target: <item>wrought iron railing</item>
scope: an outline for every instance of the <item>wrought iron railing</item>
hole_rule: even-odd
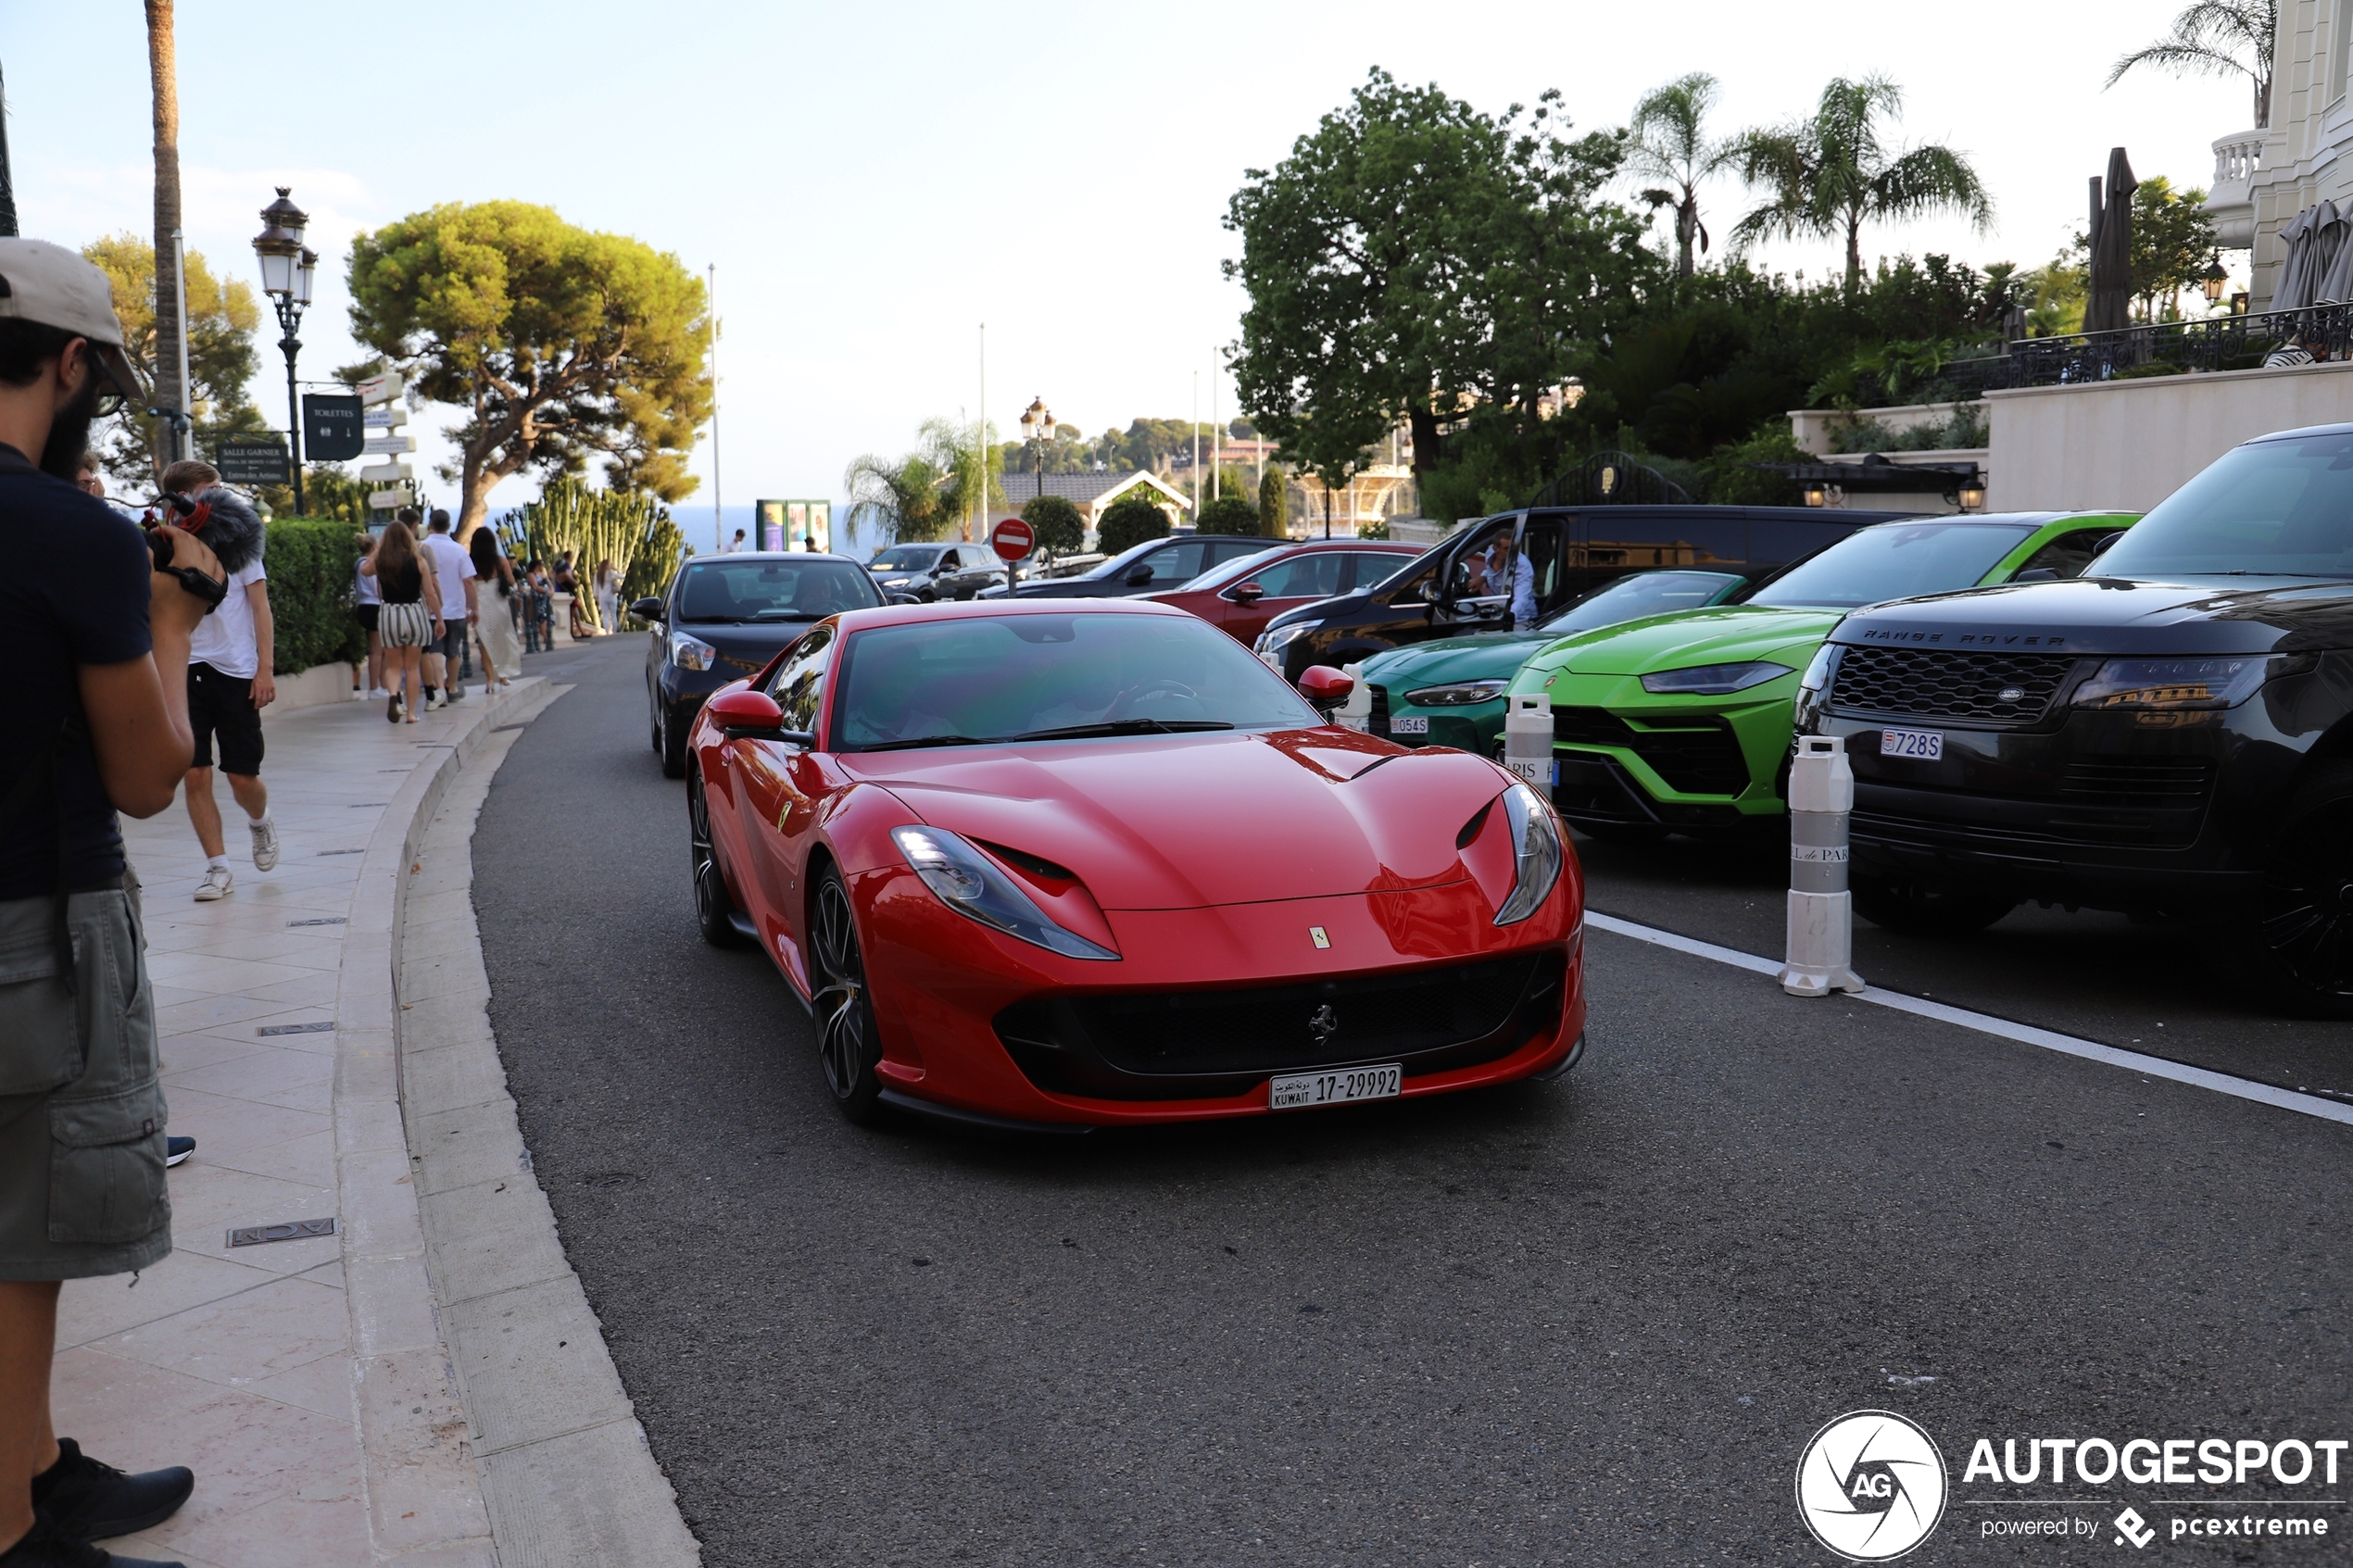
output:
[[[2003,355],[1946,362],[1939,374],[1966,397],[2008,388],[2067,384],[2185,371],[2259,368],[2265,356],[2296,334],[2316,358],[2342,359],[2353,352],[2353,304],[2338,303],[2289,311],[2221,317],[2201,320],[2145,324],[2110,332],[2012,341]]]

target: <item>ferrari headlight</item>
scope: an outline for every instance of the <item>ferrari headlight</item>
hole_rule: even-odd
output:
[[[1425,688],[1405,693],[1405,702],[1419,707],[1469,706],[1492,700],[1502,696],[1510,684],[1510,681],[1498,679],[1469,682]]]
[[[1121,956],[1056,924],[988,858],[956,834],[927,826],[906,826],[892,830],[891,838],[914,872],[947,906],[987,926],[1069,958],[1117,960]]]
[[[2262,657],[2133,659],[2109,659],[2075,692],[2072,706],[2099,709],[2219,709],[2231,708],[2252,695],[2264,680],[2268,660]]]
[[[1516,886],[1492,922],[1497,927],[1516,923],[1533,914],[1556,884],[1564,859],[1559,827],[1550,809],[1529,786],[1520,783],[1504,791],[1503,801],[1516,856]]]
[[[1790,666],[1761,660],[1692,667],[1643,675],[1640,680],[1644,690],[1655,695],[1726,696],[1755,686],[1793,672]]]
[[[1315,623],[1305,621],[1265,632],[1254,644],[1253,650],[1261,659],[1278,671],[1283,667],[1285,650],[1293,643],[1312,630]]]
[[[718,657],[718,650],[711,646],[684,632],[673,631],[669,637],[669,658],[673,666],[685,670],[705,672],[712,668]]]

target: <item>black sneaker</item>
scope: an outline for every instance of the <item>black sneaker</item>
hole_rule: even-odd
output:
[[[167,1135],[167,1167],[176,1166],[189,1159],[195,1151],[197,1142],[193,1136]]]
[[[185,1467],[174,1467],[132,1475],[83,1455],[73,1439],[59,1438],[60,1458],[55,1465],[31,1480],[31,1494],[35,1507],[52,1516],[58,1530],[102,1539],[149,1528],[174,1514],[193,1492],[194,1474]]]
[[[185,1568],[183,1563],[132,1559],[111,1554],[91,1544],[82,1532],[61,1528],[44,1510],[36,1509],[34,1527],[23,1537],[0,1556],[0,1568]]]

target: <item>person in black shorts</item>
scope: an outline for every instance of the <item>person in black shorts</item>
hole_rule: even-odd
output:
[[[233,796],[247,818],[255,870],[272,871],[280,859],[279,841],[260,771],[264,752],[260,709],[274,700],[274,631],[261,552],[248,546],[249,557],[229,574],[227,597],[200,625],[192,641],[187,678],[195,752],[185,781],[186,808],[208,863],[195,895],[196,901],[218,901],[234,886],[212,780],[216,739],[220,771],[227,774]],[[197,460],[172,464],[161,476],[164,490],[204,503],[213,520],[207,532],[222,528],[245,539],[258,540],[260,524],[245,498],[220,485],[218,470]]]

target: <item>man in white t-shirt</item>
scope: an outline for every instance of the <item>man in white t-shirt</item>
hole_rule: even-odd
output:
[[[464,696],[457,674],[472,625],[476,621],[478,587],[471,557],[450,535],[451,521],[446,508],[434,508],[430,514],[428,531],[420,546],[431,564],[441,592],[440,614],[445,632],[439,642],[429,646],[422,659],[422,681],[427,710],[437,709]],[[435,689],[446,682],[446,695]]]
[[[274,700],[274,633],[261,555],[258,552],[248,564],[228,575],[227,596],[198,625],[189,643],[188,701],[195,744],[194,763],[184,776],[186,808],[208,864],[195,895],[196,901],[216,901],[233,891],[233,881],[225,849],[222,817],[213,791],[214,742],[218,738],[220,767],[228,776],[233,796],[248,818],[253,865],[261,872],[276,866],[281,850],[260,772],[264,745],[258,710]],[[162,475],[165,491],[209,502],[216,512],[250,506],[242,495],[220,486],[220,475],[209,465],[192,461],[174,464]]]

